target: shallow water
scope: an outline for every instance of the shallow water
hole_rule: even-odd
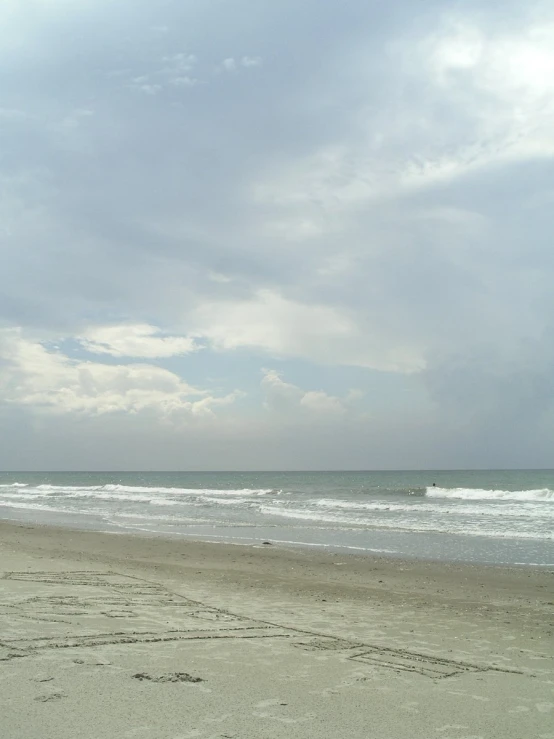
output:
[[[435,559],[544,565],[554,563],[554,471],[522,471],[337,472],[189,473],[0,473],[0,514],[3,518],[107,530],[151,532],[239,542],[269,540],[305,545]]]

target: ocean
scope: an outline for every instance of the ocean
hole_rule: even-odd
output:
[[[338,551],[435,560],[516,565],[554,566],[554,470],[489,471],[281,472],[100,472],[0,473],[0,518],[15,521],[66,526],[124,533],[150,533],[238,543],[279,544],[326,548]]]

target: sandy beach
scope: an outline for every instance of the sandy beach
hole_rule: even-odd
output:
[[[392,739],[471,739],[497,737],[552,739],[554,735],[554,573],[551,568],[493,568],[352,556],[317,551],[285,549],[274,545],[244,546],[201,543],[186,540],[117,535],[1,523],[0,532],[0,734],[7,739],[194,739],[361,738]]]

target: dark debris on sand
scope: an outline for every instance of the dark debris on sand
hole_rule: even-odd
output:
[[[202,678],[190,675],[190,674],[182,672],[168,673],[157,676],[153,676],[147,673],[143,672],[134,674],[132,677],[141,681],[145,680],[158,683],[166,683],[170,682],[175,683],[180,682],[195,683],[204,682]]]

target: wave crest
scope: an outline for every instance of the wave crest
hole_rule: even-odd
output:
[[[160,495],[167,494],[175,496],[188,495],[194,496],[207,494],[215,496],[263,496],[271,493],[278,494],[282,492],[270,488],[264,489],[253,489],[249,488],[239,489],[184,488],[145,486],[130,486],[118,484],[93,485],[89,486],[60,486],[49,484],[42,484],[28,490],[41,492],[39,493],[73,497],[81,497],[102,498],[102,494],[115,493],[123,494],[123,499],[132,499],[130,495],[137,494]],[[8,487],[23,487],[18,482]]]
[[[527,502],[554,502],[554,491],[547,488],[516,491],[493,490],[466,488],[452,488],[426,487],[426,496],[432,498],[472,500],[499,500]]]

